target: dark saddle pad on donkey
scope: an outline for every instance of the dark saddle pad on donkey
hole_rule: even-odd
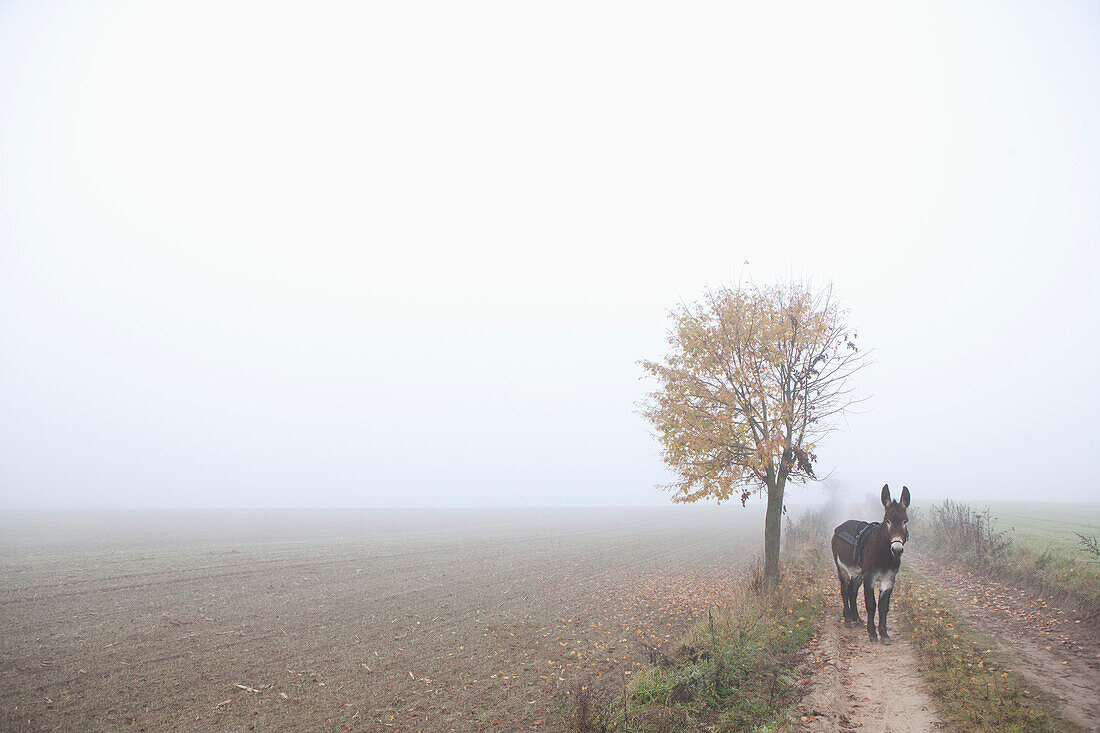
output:
[[[848,520],[834,529],[835,535],[855,548],[855,560],[860,563],[863,549],[873,530],[880,522],[868,522],[857,520]]]

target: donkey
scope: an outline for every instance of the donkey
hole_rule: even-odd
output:
[[[867,614],[867,628],[872,643],[881,638],[883,644],[891,644],[886,624],[891,592],[908,536],[907,523],[907,509],[910,503],[909,490],[904,486],[899,501],[892,501],[888,485],[884,485],[881,492],[881,501],[885,510],[884,519],[882,523],[868,523],[849,520],[836,528],[831,542],[834,561],[838,572],[846,626],[861,624],[856,601],[858,586],[862,581]],[[877,635],[874,619],[877,605],[879,617]],[[874,586],[876,580],[879,584],[877,603]]]

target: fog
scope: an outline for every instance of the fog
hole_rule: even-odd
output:
[[[1100,6],[1092,2],[856,4],[433,3],[287,4],[183,1],[0,4],[0,507],[367,507],[643,505],[668,503],[657,445],[633,407],[648,389],[636,361],[665,353],[666,309],[715,285],[805,277],[834,283],[875,363],[856,378],[868,401],[819,448],[820,468],[857,499],[883,485],[908,485],[915,499],[1100,500],[1097,365],[1100,348]],[[791,487],[790,501],[818,501],[821,489]]]

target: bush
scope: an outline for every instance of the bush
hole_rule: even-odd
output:
[[[605,733],[610,730],[608,709],[609,705],[609,699],[604,691],[594,686],[590,676],[582,682],[576,683],[571,691],[571,706],[567,711],[565,717],[566,728],[573,733]]]
[[[788,548],[822,544],[827,544],[833,530],[832,524],[835,512],[829,504],[823,509],[805,512],[796,523],[788,514],[783,539],[784,547]]]
[[[964,504],[947,500],[942,505],[929,507],[926,518],[914,523],[924,527],[928,532],[928,539],[942,551],[958,556],[968,556],[980,564],[993,560],[1006,558],[1012,546],[1012,541],[1007,532],[995,529],[997,520],[988,509],[978,512]]]
[[[1075,533],[1078,539],[1078,543],[1079,551],[1087,557],[1089,562],[1096,562],[1100,561],[1100,545],[1095,534],[1087,535],[1080,533]]]

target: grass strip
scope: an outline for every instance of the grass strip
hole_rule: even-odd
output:
[[[893,606],[901,613],[921,661],[921,671],[944,716],[961,730],[1034,731],[1075,731],[1079,729],[1052,718],[1045,712],[1036,692],[993,651],[993,642],[972,630],[931,587],[923,577],[910,571],[906,580],[894,587]]]
[[[595,700],[585,695],[587,689],[578,687],[566,714],[567,728],[578,733],[666,733],[707,731],[773,731],[790,721],[804,690],[797,677],[801,654],[811,639],[823,599],[818,582],[823,562],[821,543],[809,540],[816,535],[816,531],[793,532],[784,555],[782,583],[774,588],[764,588],[761,567],[749,575],[743,588],[722,606],[713,608],[690,628],[671,653],[654,652],[651,667],[640,671],[613,700]]]
[[[1083,613],[1100,617],[1100,566],[1095,555],[1086,551],[1087,542],[1081,542],[1078,552],[1071,552],[1063,542],[1055,549],[1056,535],[1043,536],[1034,532],[1018,543],[1013,537],[1014,528],[998,529],[999,520],[988,508],[978,511],[966,504],[946,500],[941,504],[922,508],[911,513],[912,530],[921,532],[925,539],[924,546],[938,556],[950,560],[964,563],[985,573],[1035,588],[1044,596],[1061,598],[1070,601]]]
[[[802,694],[795,677],[800,654],[812,635],[821,600],[809,582],[787,582],[772,594],[747,592],[733,606],[715,610],[688,632],[674,657],[636,677],[626,689],[615,713],[613,731],[698,731],[702,725],[713,731],[773,730],[773,725],[783,720]]]

